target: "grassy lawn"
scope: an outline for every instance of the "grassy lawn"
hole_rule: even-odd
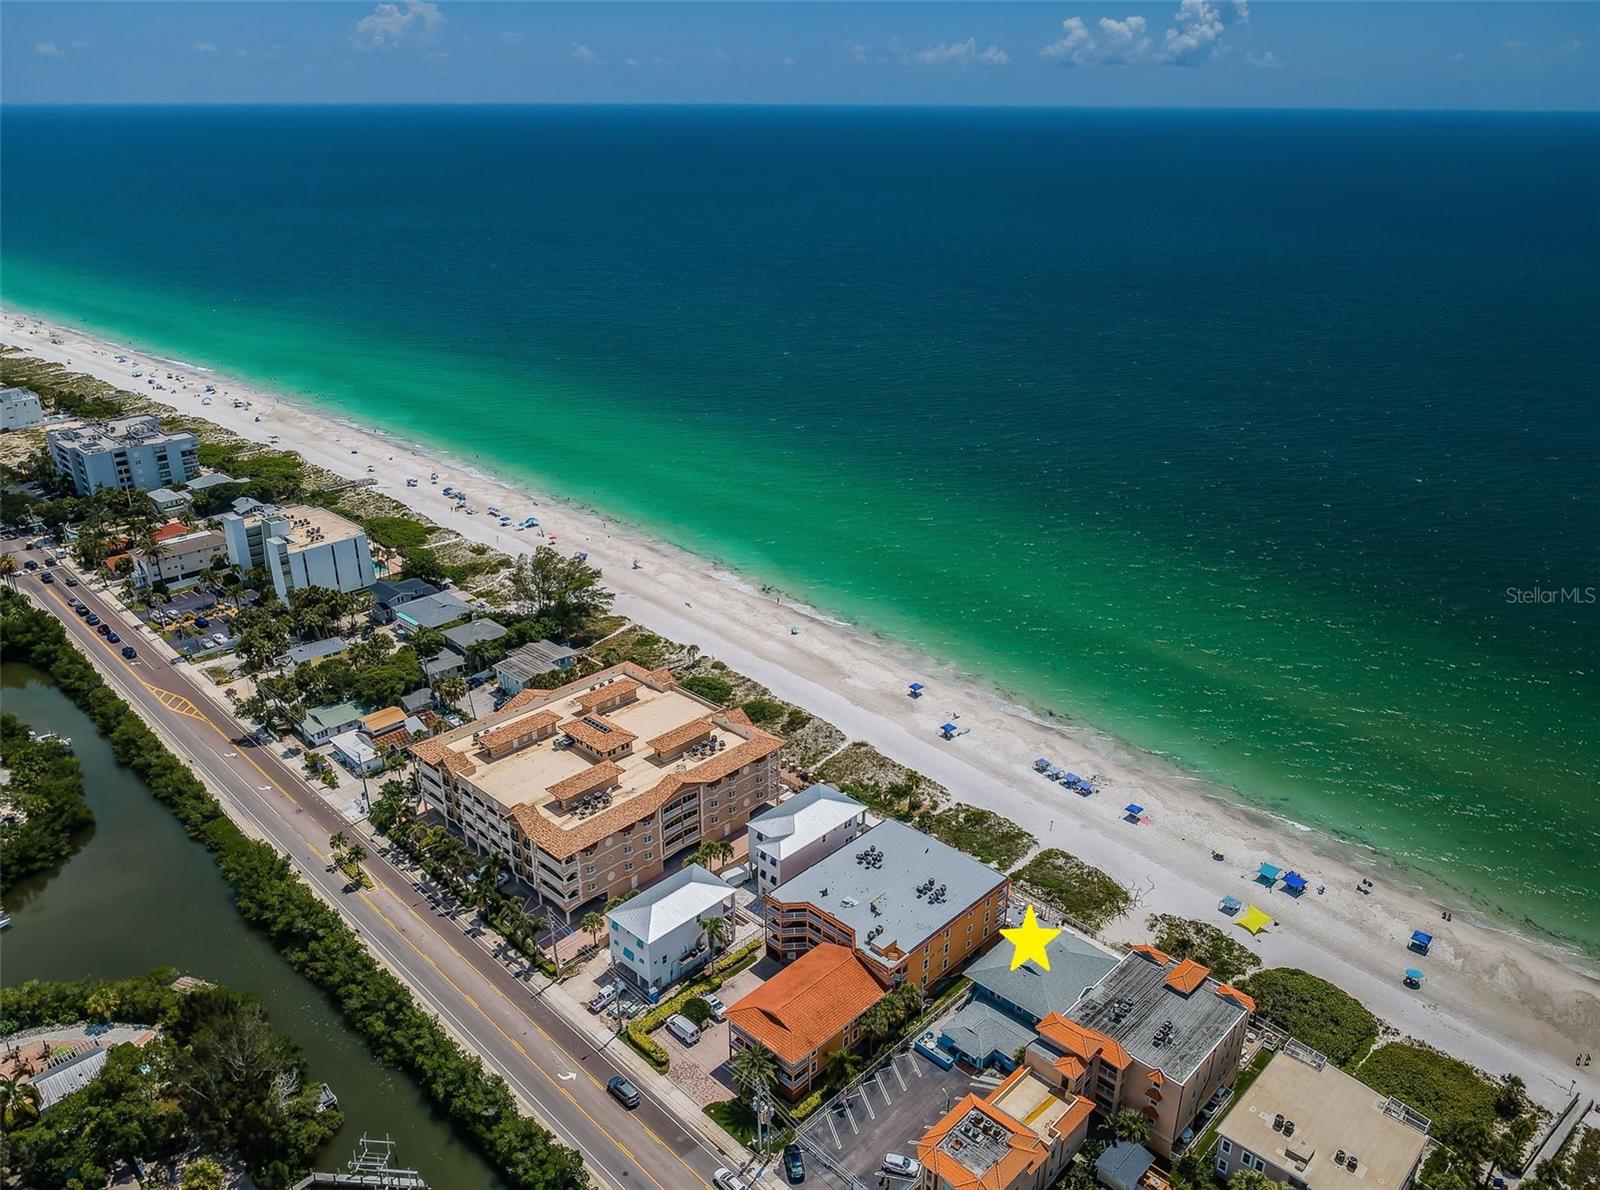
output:
[[[704,1106],[703,1111],[732,1137],[748,1147],[753,1147],[756,1139],[757,1122],[754,1115],[744,1103],[736,1099]]]
[[[1023,890],[1091,932],[1097,932],[1132,908],[1132,897],[1126,888],[1104,872],[1059,849],[1047,849],[1034,857],[1028,864],[1012,873],[1012,878]]]
[[[1477,1123],[1495,1130],[1500,1125],[1495,1108],[1497,1086],[1476,1069],[1450,1056],[1411,1042],[1392,1042],[1375,1049],[1355,1072],[1358,1078],[1381,1093],[1395,1097],[1431,1118],[1434,1133],[1447,1143]]]
[[[1188,1152],[1198,1153],[1209,1164],[1209,1149],[1214,1142],[1217,1129],[1222,1121],[1234,1108],[1251,1085],[1260,1075],[1275,1052],[1262,1048],[1245,1068],[1240,1073],[1234,1083],[1234,1091],[1224,1111],[1216,1114],[1198,1136]]]
[[[958,804],[932,815],[919,824],[936,838],[986,863],[995,863],[1005,870],[1014,867],[1037,843],[1036,838],[1016,824],[989,810]]]

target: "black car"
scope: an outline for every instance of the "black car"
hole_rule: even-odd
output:
[[[637,1108],[641,1100],[640,1093],[634,1085],[622,1076],[614,1076],[607,1083],[607,1091],[622,1104],[629,1109]]]
[[[108,636],[112,631],[111,625],[102,622],[96,625],[96,630],[99,635]]]
[[[96,614],[92,612],[87,612],[86,617],[86,623],[90,626],[98,626],[101,622],[100,617]]]
[[[786,1177],[791,1184],[799,1184],[805,1180],[805,1169],[802,1152],[799,1145],[791,1143],[785,1146],[782,1152],[783,1166]]]
[[[135,659],[137,656],[135,648],[130,645],[126,645],[121,648],[121,653],[124,658],[131,660]]]
[[[90,614],[87,605],[79,603],[74,606],[75,613],[80,616],[86,617]]]
[[[39,563],[35,560],[29,559],[24,562],[24,570],[30,572],[39,570]]]
[[[41,576],[41,583],[48,585],[53,584],[54,580],[53,574],[46,570]]]
[[[78,584],[78,580],[70,574],[66,574],[64,578],[65,586],[72,587],[76,587]]]
[[[114,631],[109,631],[106,638],[109,644],[119,644],[121,639],[118,633]]]

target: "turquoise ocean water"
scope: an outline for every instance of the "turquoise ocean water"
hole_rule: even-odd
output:
[[[390,108],[386,109],[7,109],[0,127],[0,297],[196,363],[226,368],[597,507],[982,676],[1024,700],[1176,759],[1253,803],[1377,851],[1515,922],[1600,948],[1600,335],[1600,120],[1587,116],[844,110]]]

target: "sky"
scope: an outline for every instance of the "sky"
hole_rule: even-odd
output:
[[[1547,110],[1600,110],[1600,2],[1280,0],[1052,0],[1046,3],[815,0],[659,3],[560,2],[209,0],[173,4],[165,0],[8,0],[0,6],[0,98],[11,104],[152,103],[568,103],[1289,107]]]

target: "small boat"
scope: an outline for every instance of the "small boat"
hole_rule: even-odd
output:
[[[318,1100],[315,1109],[319,1114],[338,1107],[338,1100],[336,1095],[327,1083],[324,1082],[320,1084]]]
[[[12,919],[10,914],[2,909],[0,909],[0,932],[9,928],[12,923]]]

